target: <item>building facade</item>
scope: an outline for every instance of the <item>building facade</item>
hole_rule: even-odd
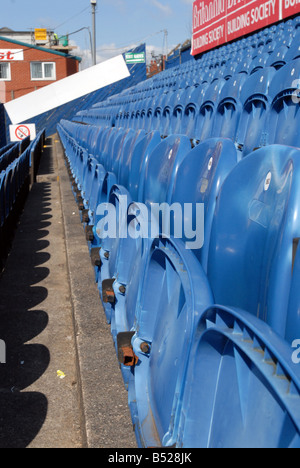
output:
[[[52,49],[39,46],[0,36],[0,102],[5,103],[41,88],[78,72],[81,59],[77,57]]]

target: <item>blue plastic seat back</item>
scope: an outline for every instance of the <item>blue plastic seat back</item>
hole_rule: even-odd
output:
[[[154,100],[152,98],[148,106],[145,118],[145,122],[144,129],[147,133],[152,131],[154,114],[156,106],[156,103],[160,101],[159,100],[158,98]]]
[[[190,100],[190,96],[192,91],[192,87],[189,87],[180,93],[179,93],[175,104],[173,110],[171,117],[170,124],[170,132],[180,134],[178,133],[183,133],[182,128],[182,122],[185,109],[186,105]]]
[[[127,152],[130,147],[132,141],[136,135],[136,131],[131,128],[127,128],[129,129],[120,130],[119,135],[114,144],[114,151],[111,158],[111,163],[108,167],[108,170],[112,172],[116,175],[117,181],[119,176],[119,171],[122,167],[123,158],[125,157]]]
[[[160,130],[161,122],[163,111],[164,108],[166,103],[170,98],[170,92],[164,92],[161,96],[160,100],[157,101],[153,114],[152,121],[151,129],[154,130]]]
[[[132,123],[131,128],[136,130],[142,128],[143,112],[143,103],[140,101],[139,100],[136,104],[136,108],[135,117],[134,121]]]
[[[160,131],[162,136],[166,136],[170,134],[171,132],[171,119],[173,112],[175,106],[176,106],[178,99],[180,99],[180,95],[185,91],[181,89],[180,89],[170,93],[168,101],[166,102],[162,112],[161,120],[160,125]]]
[[[291,347],[265,324],[256,318],[240,311],[224,311],[216,306],[208,309],[202,316],[196,331],[185,381],[185,388],[176,443],[176,447],[192,448],[300,448],[300,419],[299,415],[300,399],[300,376],[299,367],[291,362]]]
[[[267,65],[270,55],[267,53],[263,53],[265,54],[259,54],[253,62],[251,67],[251,71],[250,74],[252,74],[258,71],[259,70],[264,69]]]
[[[81,191],[84,181],[84,174],[86,169],[89,156],[86,150],[85,149],[81,149],[79,153],[79,156],[77,160],[77,184]]]
[[[138,141],[132,153],[132,156],[129,161],[129,165],[128,169],[129,173],[128,178],[128,189],[131,196],[133,200],[137,201],[141,201],[143,197],[144,189],[144,184],[145,172],[148,161],[150,155],[154,149],[161,141],[160,133],[157,131],[153,131],[144,136],[143,139]]]
[[[102,153],[103,152],[106,140],[111,131],[113,127],[103,127],[102,132],[101,131],[99,132],[97,137],[94,141],[91,146],[91,153],[94,155],[98,162],[100,162]]]
[[[250,57],[244,56],[243,59],[238,65],[235,70],[235,72],[236,74],[241,73],[249,74],[253,63],[252,57]]]
[[[131,134],[135,131],[132,129],[118,128],[115,133],[111,137],[106,149],[107,150],[105,155],[106,157],[106,164],[105,166],[108,172],[113,172],[117,177],[118,171],[118,165],[123,149],[124,143],[129,132]]]
[[[184,380],[194,326],[195,312],[203,309],[212,299],[205,277],[198,263],[190,251],[186,250],[180,242],[158,239],[153,242],[149,256],[149,262],[145,275],[141,297],[141,306],[136,317],[137,325],[137,332],[133,340],[133,348],[135,353],[139,358],[139,365],[135,367],[134,392],[129,388],[129,395],[135,394],[131,403],[134,425],[136,423],[139,446],[159,446],[168,444],[173,431],[176,408],[181,395],[181,387]],[[140,345],[141,341],[149,343],[151,351],[148,355],[141,352]]]
[[[231,138],[234,142],[236,134],[241,113],[242,107],[240,100],[240,93],[247,76],[246,74],[238,74],[229,79],[223,87],[220,94],[218,106],[214,118],[210,136],[216,137]]]
[[[287,63],[285,57],[288,51],[289,50],[287,46],[282,45],[282,46],[275,50],[270,56],[266,64],[266,66],[274,67],[277,70],[283,66]]]
[[[300,151],[294,148],[277,145],[273,145],[256,151],[240,161],[225,180],[218,199],[213,222],[208,263],[208,276],[215,298],[215,303],[242,309],[265,321],[278,333],[284,336],[286,323],[288,296],[291,279],[293,239],[299,236],[300,228],[300,219],[297,215],[300,196]]]
[[[205,272],[207,271],[207,262],[210,240],[211,228],[216,202],[219,192],[226,177],[237,163],[237,154],[235,146],[231,140],[227,139],[208,139],[198,145],[190,152],[186,156],[179,167],[173,189],[171,202],[180,204],[182,212],[178,214],[179,219],[176,218],[176,210],[172,222],[175,223],[175,229],[172,223],[170,230],[171,235],[182,236],[182,239],[187,247],[191,248],[201,264]],[[204,226],[199,218],[199,213],[196,212],[197,204],[204,204]],[[193,226],[197,226],[197,234],[194,239],[186,236],[188,223],[189,225],[189,230],[193,231]],[[198,245],[200,238],[201,240],[204,233],[204,245]],[[189,212],[186,204],[190,205]]]
[[[300,281],[300,248],[299,237],[294,240],[293,250],[294,248],[293,269],[292,284],[291,286],[288,312],[286,332],[286,340],[292,344],[295,340],[299,340],[300,320],[300,287],[299,289]]]
[[[87,145],[88,131],[88,127],[84,125],[76,124],[77,126],[77,130],[75,136],[76,140],[78,139],[79,144],[86,149]]]
[[[104,129],[102,126],[102,128],[97,126],[92,125],[87,131],[88,134],[87,139],[87,149],[90,154],[94,154],[95,144],[99,136],[100,133],[101,137]]]
[[[148,98],[143,101],[141,108],[141,113],[140,120],[139,124],[137,128],[140,129],[145,129],[146,125],[147,127],[148,122],[147,117],[148,119],[148,110],[152,103],[152,98]]]
[[[290,48],[286,54],[285,59],[287,63],[293,60],[299,59],[300,57],[300,46],[299,41],[300,37],[300,33],[298,33],[293,42],[293,43]]]
[[[112,127],[106,132],[101,141],[100,148],[99,147],[100,152],[99,159],[99,163],[100,163],[106,168],[110,158],[110,152],[115,138],[118,130],[116,127]]]
[[[232,63],[229,63],[229,64],[225,69],[222,74],[222,76],[226,81],[232,77],[234,75],[239,64],[236,62]]]
[[[152,203],[159,203],[168,202],[168,194],[172,191],[172,187],[180,163],[191,148],[190,140],[186,136],[180,135],[171,135],[160,143],[152,152],[149,156],[148,163],[145,172],[143,202],[148,205]]]
[[[299,94],[300,82],[300,58],[291,62],[278,70],[271,83],[269,91],[273,98],[267,126],[267,142],[271,144],[275,143],[300,147],[300,111],[299,107],[300,98]]]
[[[136,130],[130,139],[128,135],[124,144],[124,149],[122,153],[122,158],[120,159],[118,173],[118,183],[122,185],[128,189],[129,179],[132,165],[131,163],[135,149],[144,138],[146,134],[144,130]]]
[[[269,39],[265,44],[261,51],[262,51],[262,55],[266,53],[270,56],[274,51],[275,50],[279,48],[280,46],[279,42],[275,41],[276,40],[271,40],[271,38],[269,38]]]
[[[272,100],[269,93],[270,84],[276,72],[274,68],[268,68],[259,71],[247,78],[242,89],[240,98],[243,108],[237,131],[236,139],[237,145],[243,156],[245,156],[261,146],[263,132],[265,131],[266,121]]]
[[[101,184],[105,176],[106,172],[104,168],[101,164],[98,163],[95,165],[94,176],[91,184],[89,201],[90,219],[93,221],[97,206],[97,200],[99,187]]]
[[[202,104],[206,89],[209,87],[207,83],[196,88],[195,87],[189,97],[189,101],[185,107],[182,119],[181,126],[181,132],[191,138],[195,138],[195,129],[196,119],[199,112],[201,104]]]
[[[84,198],[87,202],[90,198],[90,192],[94,177],[96,165],[97,165],[97,161],[93,156],[89,155],[89,157],[87,161],[86,166],[84,173],[83,180],[82,189],[84,196]]]
[[[136,114],[138,110],[136,101],[135,103],[134,101],[129,107],[128,113],[126,115],[126,123],[124,123],[123,128],[133,128],[135,127],[136,119]]]
[[[278,45],[284,46],[288,48],[290,48],[293,42],[294,38],[294,31],[292,30],[286,34],[281,38],[278,41]]]
[[[220,94],[223,87],[227,82],[223,79],[222,79],[215,82],[208,87],[205,93],[201,107],[196,119],[195,126],[195,138],[200,141],[202,141],[211,136],[211,134],[214,117],[219,100]]]

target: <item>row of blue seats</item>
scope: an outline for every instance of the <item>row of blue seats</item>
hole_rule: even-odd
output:
[[[205,447],[210,446],[300,446],[300,370],[292,360],[291,344],[299,332],[299,292],[295,285],[299,274],[299,255],[300,220],[298,214],[300,163],[300,150],[282,145],[266,146],[240,159],[231,139],[217,138],[207,139],[192,149],[188,136],[174,134],[163,140],[159,132],[119,128],[88,126],[62,120],[58,128],[72,176],[86,211],[85,227],[92,227],[89,249],[100,248],[100,263],[95,267],[96,279],[121,365],[124,381],[128,389],[129,404],[139,446]],[[173,236],[164,238],[159,218],[152,219],[161,236],[142,236],[140,229],[147,223],[152,204],[165,202],[178,205],[204,203],[204,246],[193,250],[186,249],[187,236],[180,239]],[[116,233],[133,228],[137,236],[105,237],[105,214],[96,208],[107,201],[120,212],[125,195],[127,202],[123,216],[117,219]],[[175,218],[173,229],[178,228],[183,220]]]
[[[25,193],[29,186],[30,180],[30,174],[31,162],[42,136],[45,132],[41,132],[34,141],[30,143],[29,137],[19,143],[9,144],[0,150],[0,264],[2,262],[7,250],[11,227],[10,224],[13,218],[17,215],[19,198],[22,205]]]
[[[264,30],[249,37],[207,52],[201,58],[196,60],[192,59],[181,65],[167,70],[132,88],[127,91],[127,95],[132,95],[136,93],[141,93],[146,90],[159,88],[164,86],[168,86],[175,81],[175,83],[188,73],[190,79],[194,74],[197,78],[201,72],[206,72],[213,69],[222,67],[227,65],[229,67],[233,62],[238,63],[250,59],[250,66],[253,61],[265,53],[272,54],[277,49],[282,49],[282,54],[291,48],[287,61],[291,60],[293,55],[297,50],[299,42],[299,38],[294,37],[299,33],[299,16],[292,21],[273,26],[268,30]],[[274,60],[275,54],[272,55]],[[269,62],[268,66],[272,65]]]
[[[0,173],[6,170],[9,165],[19,157],[20,153],[20,144],[16,144],[13,146],[0,156]]]
[[[82,122],[90,123],[87,118],[105,118],[108,108],[112,109],[112,118],[119,114],[120,108],[130,104],[134,104],[149,99],[153,99],[157,98],[157,90],[161,88],[161,94],[170,92],[174,92],[185,89],[188,87],[202,87],[205,85],[213,84],[215,80],[222,79],[227,80],[236,75],[243,73],[250,75],[257,71],[271,66],[277,70],[288,63],[300,57],[299,45],[294,49],[288,49],[284,47],[277,49],[270,55],[266,54],[258,56],[254,61],[251,57],[243,57],[233,63],[231,61],[228,66],[221,66],[213,70],[205,69],[194,75],[189,74],[182,77],[170,78],[165,82],[166,88],[158,86],[154,87],[143,88],[143,92],[138,86],[134,94],[129,93],[114,97],[113,99],[96,104],[89,110],[79,112],[75,117],[78,122],[81,115],[86,119]]]
[[[235,73],[245,72],[250,74],[258,68],[262,68],[266,66],[273,66],[277,68],[299,57],[299,33],[300,29],[295,29],[295,38],[292,34],[289,42],[284,34],[284,40],[280,42],[273,41],[266,44],[267,48],[264,50],[259,49],[256,53],[251,47],[242,48],[237,50],[231,50],[225,59],[220,51],[216,61],[212,62],[206,58],[210,53],[205,54],[199,61],[192,60],[183,65],[159,74],[148,80],[137,85],[107,101],[98,102],[92,107],[103,107],[107,104],[111,105],[114,103],[117,105],[132,102],[134,98],[138,99],[148,97],[153,97],[156,89],[163,87],[172,87],[172,89],[178,89],[186,86],[187,81],[191,87],[192,84],[199,85],[205,82],[210,82],[218,77],[226,79],[228,72],[232,75],[232,68],[235,67]],[[239,44],[243,41],[225,46],[225,48]],[[152,92],[147,97],[144,92]],[[216,54],[217,50],[212,52]]]
[[[277,71],[273,68],[262,69],[250,76],[242,73],[234,76],[227,80],[219,79],[210,85],[204,85],[200,87],[190,87],[179,92],[166,93],[158,96],[156,100],[148,99],[144,102],[132,103],[120,110],[118,117],[114,121],[113,114],[116,110],[112,107],[109,122],[114,122],[118,126],[126,128],[145,129],[147,132],[157,130],[164,136],[175,133],[185,134],[191,139],[201,142],[210,137],[222,137],[231,138],[243,156],[262,146],[275,143],[296,146],[300,146],[299,133],[299,115],[300,59],[296,59]],[[87,123],[102,123],[95,118],[83,119]],[[90,115],[99,116],[99,110],[90,110]],[[109,114],[106,109],[104,115]]]
[[[24,182],[24,175],[27,171],[29,175],[29,160],[26,152],[22,152],[22,147],[25,143],[17,142],[19,143],[9,144],[3,148],[2,147],[0,158],[0,228],[3,227],[12,210],[18,194]],[[26,147],[28,147],[29,139],[27,141]],[[28,165],[28,172],[27,169],[27,163]]]

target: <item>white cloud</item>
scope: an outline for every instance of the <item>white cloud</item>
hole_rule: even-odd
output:
[[[172,9],[169,5],[165,5],[159,1],[157,0],[150,0],[153,5],[157,8],[163,13],[168,16],[172,14]]]

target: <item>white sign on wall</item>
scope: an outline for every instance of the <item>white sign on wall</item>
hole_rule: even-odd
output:
[[[36,137],[36,128],[35,124],[21,124],[17,125],[11,125],[9,126],[10,134],[10,138],[11,142],[21,141],[27,137],[30,136],[31,141],[35,139]]]
[[[0,61],[24,61],[24,53],[23,49],[0,49]]]

